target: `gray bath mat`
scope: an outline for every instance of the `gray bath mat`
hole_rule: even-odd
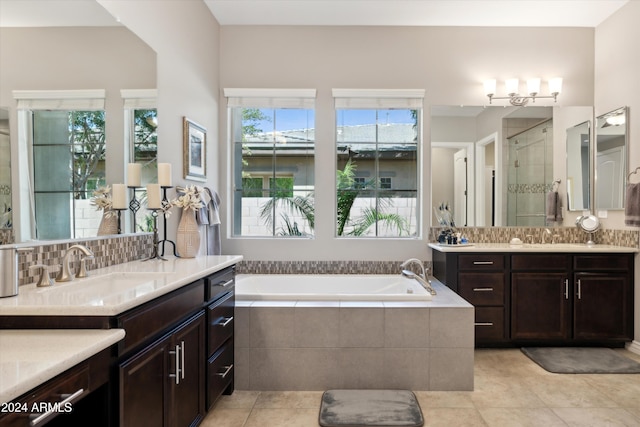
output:
[[[387,426],[407,426],[416,427],[423,426],[424,421],[420,407],[414,394],[407,390],[329,390],[323,393],[319,417],[319,425],[325,427]]]
[[[617,373],[623,374],[640,373],[640,364],[619,354],[613,350],[608,348],[553,347],[530,347],[521,349],[523,353],[547,371],[555,373],[582,374],[591,374],[600,373],[604,374]]]

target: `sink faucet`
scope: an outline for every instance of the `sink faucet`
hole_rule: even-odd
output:
[[[545,241],[545,235],[552,235],[552,234],[549,228],[545,228],[545,229],[541,231],[541,243],[543,244],[547,243]]]
[[[405,261],[401,264],[402,271],[402,275],[409,278],[414,279],[420,283],[431,295],[436,295],[436,292],[431,285],[429,281],[426,276],[426,271],[423,262],[416,258],[412,258]],[[419,276],[412,271],[405,268],[412,264],[415,264],[419,266],[421,271]]]
[[[86,247],[80,244],[76,244],[69,247],[64,256],[62,262],[61,268],[56,278],[56,282],[64,282],[73,280],[74,276],[70,273],[70,257],[73,252],[78,251],[83,253],[86,258],[92,259],[94,256],[93,252]],[[86,269],[85,271],[82,277],[86,277]],[[83,263],[84,258],[81,262],[81,267]]]

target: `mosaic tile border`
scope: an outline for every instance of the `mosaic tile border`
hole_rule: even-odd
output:
[[[0,245],[5,244],[9,244],[14,242],[13,231],[13,229],[0,229]]]
[[[49,267],[51,278],[55,277],[66,251],[71,245],[79,243],[88,247],[94,254],[94,259],[87,260],[86,264],[87,270],[91,270],[146,258],[150,254],[153,243],[153,235],[149,233],[143,233],[119,236],[110,236],[91,239],[74,240],[62,243],[49,244],[45,242],[38,242],[33,245],[34,251],[19,254],[18,262],[19,276],[19,285],[24,285],[37,281],[38,271],[30,271],[29,267],[36,264],[43,264]],[[71,266],[74,272],[78,267],[80,256],[74,253],[71,258]]]
[[[235,271],[239,274],[399,274],[401,270],[400,265],[402,261],[295,261],[261,261],[243,260],[237,266]],[[425,267],[430,267],[430,261],[424,261]]]
[[[470,242],[481,243],[494,243],[498,242],[505,243],[509,242],[511,238],[517,237],[524,241],[527,235],[532,235],[534,239],[535,243],[540,243],[540,237],[542,233],[547,227],[458,227],[457,230],[465,236]],[[601,244],[612,245],[636,248],[640,248],[640,230],[625,230],[603,229],[596,232],[593,236],[594,243]],[[576,227],[549,227],[552,233],[558,235],[557,241],[561,243],[585,243],[588,239],[588,234]],[[439,227],[434,227],[430,229],[429,242],[436,242],[438,236],[443,228]]]

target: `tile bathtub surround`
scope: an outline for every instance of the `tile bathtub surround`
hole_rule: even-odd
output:
[[[47,265],[50,271],[50,276],[54,278],[68,248],[74,244],[81,244],[89,248],[94,254],[94,259],[87,260],[86,264],[87,270],[91,270],[141,259],[149,255],[152,247],[153,235],[149,233],[141,233],[118,236],[110,236],[76,240],[63,243],[48,244],[44,242],[33,242],[34,251],[27,253],[21,253],[18,258],[19,278],[19,284],[23,285],[35,282],[38,278],[38,271],[28,269],[31,265],[40,264]],[[71,266],[74,271],[79,267],[80,254],[73,254],[71,258]]]
[[[13,243],[14,242],[13,229],[0,229],[0,245]]]
[[[473,390],[474,308],[437,282],[439,301],[423,302],[386,302],[290,301],[286,302],[266,301],[238,301],[235,313],[235,380],[236,388],[242,390],[323,390],[333,388],[401,388],[419,390]]]
[[[532,235],[534,239],[535,243],[540,243],[540,237],[545,228],[549,228],[552,234],[558,234],[559,236],[557,241],[561,243],[585,243],[588,239],[588,234],[576,227],[457,227],[458,231],[468,238],[470,243],[507,243],[514,237],[518,237],[525,243],[525,235]],[[636,248],[640,246],[640,231],[636,230],[625,230],[601,229],[595,233],[593,238],[596,243],[600,244],[620,246]],[[432,227],[430,231],[429,242],[436,242],[439,235],[443,228],[439,227]],[[545,239],[549,242],[552,236],[545,236]]]

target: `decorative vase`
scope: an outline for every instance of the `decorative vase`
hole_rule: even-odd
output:
[[[102,217],[97,233],[98,236],[111,235],[118,234],[118,217],[116,213],[108,210],[105,210]]]
[[[198,253],[200,245],[200,240],[199,227],[196,221],[195,215],[195,211],[189,209],[187,210],[183,210],[182,215],[177,230],[177,235],[176,244],[178,255],[184,258],[194,258]]]

